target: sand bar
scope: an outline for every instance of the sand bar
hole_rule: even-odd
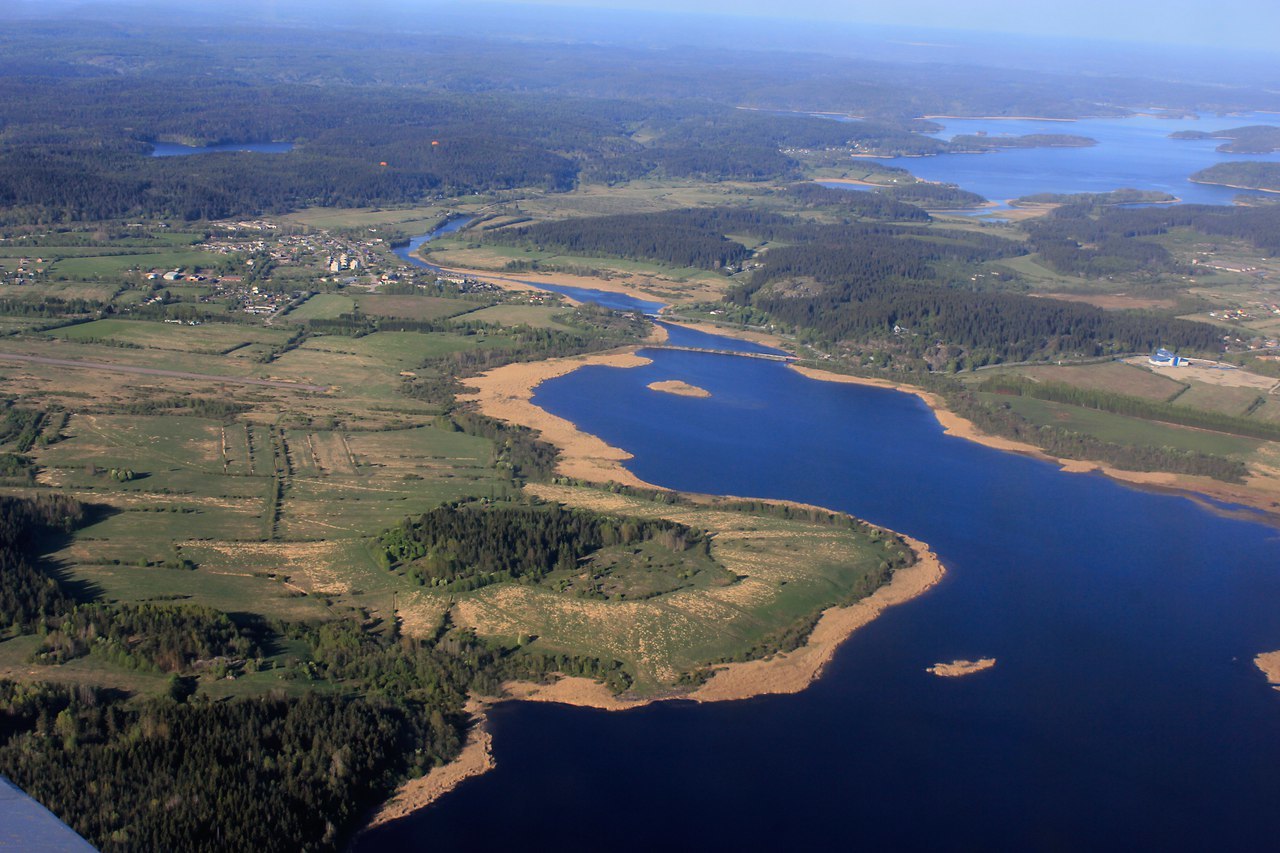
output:
[[[1280,690],[1280,650],[1257,655],[1254,659],[1254,663],[1266,676],[1269,682],[1275,689]]]
[[[664,380],[647,384],[647,388],[656,391],[675,395],[702,398],[711,398],[711,393],[704,389],[679,380]]]
[[[959,659],[949,663],[938,663],[926,669],[926,671],[937,676],[950,678],[966,676],[994,667],[996,663],[996,658],[985,658],[976,660]]]
[[[565,375],[583,366],[637,367],[651,363],[649,359],[636,355],[633,347],[622,351],[534,362],[513,363],[465,380],[476,391],[458,396],[459,401],[474,401],[483,414],[540,431],[544,439],[562,450],[557,469],[562,475],[593,482],[610,482],[643,487],[652,487],[623,468],[623,464],[632,454],[608,444],[598,437],[581,431],[571,422],[543,410],[531,402],[536,387],[545,381]]]
[[[457,757],[447,764],[434,768],[424,776],[403,783],[392,798],[383,804],[364,829],[371,829],[404,817],[425,807],[456,788],[463,780],[480,775],[496,766],[492,755],[491,736],[487,730],[483,704],[471,700],[467,706],[473,722],[465,744]]]

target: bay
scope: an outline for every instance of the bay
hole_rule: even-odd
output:
[[[997,202],[1039,193],[1093,193],[1125,188],[1165,191],[1188,203],[1230,204],[1237,195],[1270,195],[1247,190],[1193,183],[1189,179],[1191,174],[1220,162],[1247,160],[1280,162],[1280,154],[1232,154],[1216,151],[1227,139],[1191,140],[1169,139],[1171,133],[1182,130],[1217,131],[1252,125],[1280,126],[1280,116],[1268,113],[1171,119],[1140,115],[1123,118],[1097,118],[1068,121],[1027,119],[935,118],[943,129],[931,135],[944,140],[957,135],[984,133],[989,135],[1068,134],[1097,139],[1096,147],[1011,149],[979,154],[945,154],[928,157],[900,157],[873,161],[902,168],[925,180],[955,184]]]
[[[650,849],[659,844],[727,849],[773,849],[796,846],[1019,850],[1078,849],[1253,850],[1269,846],[1271,807],[1280,793],[1280,695],[1268,688],[1250,658],[1280,645],[1280,539],[1273,528],[1208,511],[1187,498],[1134,490],[1100,476],[1061,473],[1055,466],[947,436],[918,398],[887,390],[812,381],[770,361],[651,349],[652,365],[633,369],[587,368],[540,386],[534,402],[637,456],[628,466],[640,477],[663,486],[706,492],[786,498],[840,509],[928,541],[949,569],[945,582],[922,598],[887,613],[847,642],[824,677],[803,694],[716,705],[670,703],[619,714],[517,702],[497,707],[491,715],[498,769],[466,783],[434,806],[366,837],[361,850],[513,846],[530,850]],[[936,661],[995,656],[996,668],[961,680],[939,679],[923,670]],[[677,378],[711,391],[711,398],[684,398],[649,391],[648,382]],[[713,347],[719,339],[685,329],[686,341]]]

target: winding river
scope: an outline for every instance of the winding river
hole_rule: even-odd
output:
[[[706,353],[648,350],[652,365],[628,369],[589,367],[539,386],[534,402],[635,455],[627,467],[646,480],[673,489],[790,499],[840,509],[929,542],[949,569],[943,584],[919,599],[890,611],[847,641],[822,679],[802,694],[713,705],[670,702],[621,713],[525,703],[500,704],[489,714],[498,769],[466,782],[435,805],[363,837],[359,850],[480,849],[633,850],[676,849],[1257,850],[1275,847],[1274,804],[1280,801],[1280,698],[1251,662],[1254,654],[1280,648],[1280,535],[1271,527],[1232,516],[1185,497],[1140,491],[1095,474],[1066,474],[1050,464],[947,436],[922,401],[895,391],[809,380],[778,363]],[[924,670],[938,661],[996,657],[995,668],[960,679],[937,678]],[[649,391],[649,382],[679,379],[712,392],[708,399]],[[725,340],[678,328],[681,344],[726,349]]]

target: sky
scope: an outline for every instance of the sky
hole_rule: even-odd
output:
[[[593,8],[618,8],[841,21],[885,25],[985,31],[1056,37],[1104,38],[1120,40],[1276,51],[1280,25],[1280,3],[1275,0],[897,0],[869,2],[862,0],[744,0],[518,0],[529,5],[579,6]]]

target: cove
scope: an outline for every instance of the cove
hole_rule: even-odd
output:
[[[1280,647],[1280,538],[1273,528],[1208,512],[1186,498],[1130,489],[1099,475],[1065,474],[1050,464],[947,436],[918,398],[893,391],[809,380],[773,362],[689,352],[646,350],[653,364],[631,369],[588,367],[540,386],[534,402],[635,455],[628,467],[643,479],[671,488],[797,500],[843,510],[929,542],[949,569],[941,586],[854,634],[819,681],[801,694],[714,705],[672,702],[620,714],[522,703],[501,704],[490,713],[498,769],[469,781],[424,811],[365,836],[359,850],[517,846],[521,849],[638,850],[666,846],[724,849],[840,848],[963,850],[1133,849],[1250,850],[1272,847],[1274,804],[1280,796],[1280,697],[1253,667],[1252,655]],[[995,669],[955,681],[928,675],[927,665],[960,658],[996,657]],[[706,400],[655,393],[646,384],[676,378],[711,391]]]
[[[952,183],[997,202],[1043,192],[1064,193],[1105,192],[1124,187],[1169,192],[1187,203],[1230,204],[1237,195],[1268,195],[1253,191],[1193,183],[1187,179],[1195,172],[1221,162],[1244,160],[1278,162],[1280,154],[1227,154],[1215,150],[1227,140],[1170,140],[1169,134],[1182,130],[1216,131],[1251,125],[1280,125],[1276,114],[1254,113],[1244,115],[1170,119],[1139,115],[1123,118],[1097,118],[1068,121],[1025,119],[933,119],[944,128],[933,135],[944,140],[963,134],[985,133],[990,135],[1069,134],[1094,138],[1099,144],[1088,148],[1009,149],[979,154],[944,154],[926,157],[901,157],[872,161],[900,167],[925,180]],[[831,184],[847,190],[851,186]],[[849,169],[856,172],[856,160]]]

